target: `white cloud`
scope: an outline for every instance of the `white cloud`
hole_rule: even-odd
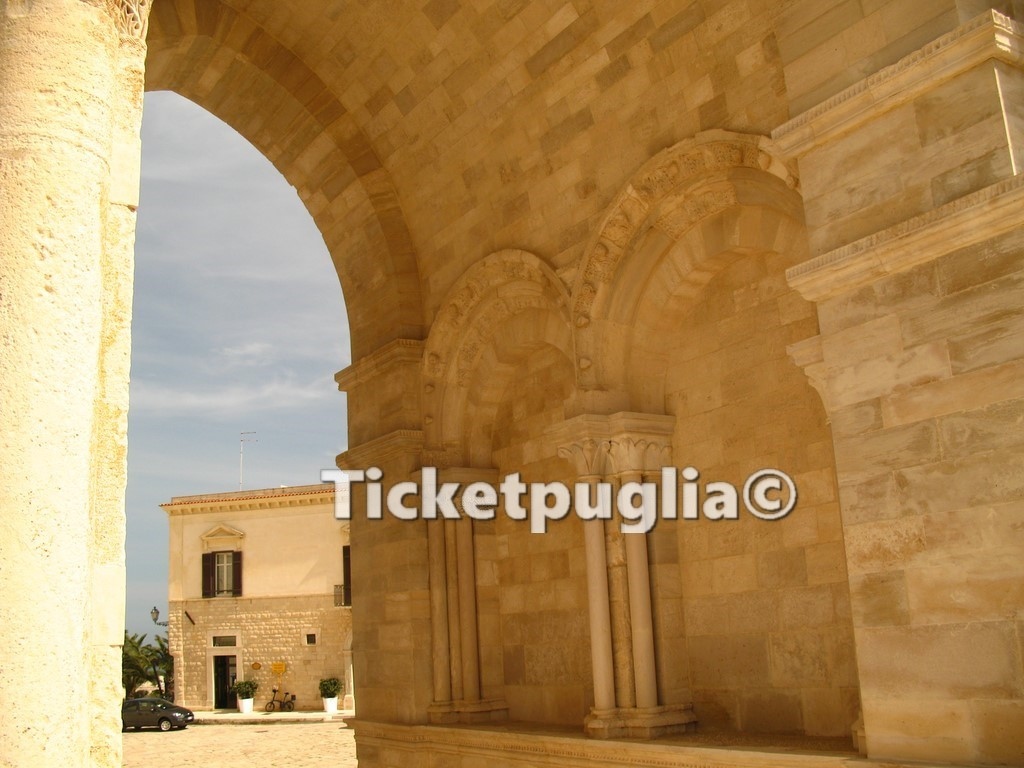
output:
[[[252,386],[232,386],[218,389],[196,390],[192,391],[150,383],[140,382],[132,388],[130,408],[135,409],[159,411],[166,414],[188,412],[209,417],[220,418],[271,411],[293,411],[320,401],[326,405],[336,394],[325,387],[324,382],[299,382],[286,377]]]

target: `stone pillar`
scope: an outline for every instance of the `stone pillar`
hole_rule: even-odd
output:
[[[1024,232],[1022,228],[1024,124],[1019,117],[1024,89],[1024,28],[1004,16],[989,11],[774,131],[780,147],[798,160],[813,258],[787,272],[788,283],[817,305],[820,334],[788,348],[822,397],[832,427],[854,624],[863,718],[854,733],[870,759],[1016,765],[1024,762],[1024,672],[1020,652],[1020,610],[1024,600],[1024,445],[1019,424],[1024,408]]]
[[[138,189],[139,144],[146,5],[127,2],[92,4],[74,0],[43,0],[31,3],[0,3],[0,167],[0,292],[4,407],[0,411],[4,481],[0,496],[0,700],[21,702],[15,713],[0,724],[0,753],[11,766],[120,765],[120,648],[123,638],[125,449],[133,238]],[[53,691],[58,691],[69,707],[53,708]]]
[[[426,521],[400,521],[383,510],[382,520],[366,518],[366,485],[361,483],[352,486],[352,517],[350,528],[353,579],[352,632],[353,673],[358,689],[359,719],[366,721],[412,724],[425,723],[432,698],[433,660],[430,536]],[[365,470],[374,465],[382,470],[382,503],[393,484],[414,479],[421,466],[423,446],[419,397],[422,341],[398,338],[361,358],[335,376],[340,390],[347,392],[350,449],[336,458],[339,468]]]

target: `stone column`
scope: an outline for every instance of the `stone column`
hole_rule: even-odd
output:
[[[0,755],[12,766],[120,765],[120,646],[123,640],[125,447],[133,236],[138,187],[139,139],[146,8],[130,2],[93,4],[74,0],[43,0],[31,3],[0,3],[0,168],[0,303],[0,367],[3,371],[4,406],[0,411],[4,479],[0,499],[0,700],[20,702],[16,712],[0,722]],[[58,691],[69,707],[52,707],[53,691]]]
[[[447,577],[444,520],[427,521],[430,595],[431,633],[433,669],[433,695],[434,705],[450,702],[452,698],[451,663],[449,643],[449,629]]]
[[[604,714],[612,712],[616,705],[614,669],[604,524],[602,518],[583,521],[587,576],[588,611],[591,645],[591,656],[594,692],[594,712]],[[570,460],[576,472],[578,482],[589,485],[592,503],[597,501],[597,488],[601,480],[607,451],[606,442],[593,439],[584,439],[559,447],[559,455]]]
[[[821,395],[832,428],[849,579],[863,717],[853,731],[870,759],[1016,765],[1024,761],[1024,672],[1020,652],[1020,609],[1024,601],[1024,446],[1020,424],[1024,406],[1024,235],[1020,214],[1024,200],[1022,103],[1024,26],[990,10],[775,130],[780,149],[798,159],[812,259],[787,271],[788,283],[817,305],[820,334],[788,348]]]
[[[473,534],[473,519],[465,518],[456,522],[455,528],[458,569],[459,601],[458,620],[461,627],[461,649],[463,692],[463,697],[466,702],[478,702],[480,698],[480,679],[475,580],[475,552]]]
[[[630,737],[648,738],[687,730],[695,720],[690,704],[667,706],[660,704],[657,687],[657,659],[654,638],[651,592],[646,533],[622,533],[623,518],[609,510],[609,519],[584,522],[588,575],[588,604],[590,620],[592,666],[594,677],[595,705],[585,722],[586,733],[597,738]],[[560,442],[559,455],[572,461],[578,480],[594,487],[601,481],[616,490],[621,483],[644,481],[644,471],[658,470],[669,461],[673,418],[643,414],[620,413],[609,416],[585,415],[571,419],[552,429],[552,437]],[[613,564],[604,554],[613,550],[608,541],[621,543],[623,580],[621,600],[615,601],[610,575]],[[628,653],[613,653],[622,633],[615,633],[616,609],[623,612],[619,618],[629,639]],[[622,664],[628,666],[627,674],[622,674]]]
[[[428,521],[428,528],[431,532],[431,622],[435,648],[434,671],[434,701],[429,710],[430,721],[437,723],[471,723],[504,720],[507,716],[507,706],[502,698],[484,698],[481,691],[481,678],[474,520],[465,515],[460,502],[462,489],[473,482],[483,482],[495,487],[498,479],[494,469],[446,467],[440,451],[426,451],[423,464],[438,469],[437,484],[457,482],[461,487],[455,498],[460,519]]]
[[[631,630],[633,678],[635,682],[635,705],[618,713],[628,734],[635,737],[650,738],[687,730],[695,719],[690,706],[662,706],[657,685],[657,661],[654,632],[647,532],[626,530],[624,536],[629,595],[629,618]],[[655,490],[654,497],[660,505],[659,485],[661,468],[671,464],[671,442],[674,425],[674,418],[642,414],[617,414],[612,423],[609,444],[610,469],[621,486],[646,483]],[[620,516],[615,523],[625,522]],[[660,507],[655,512],[660,515]]]
[[[636,690],[636,707],[643,709],[657,706],[657,679],[654,667],[654,628],[651,615],[650,594],[650,573],[647,562],[647,532],[633,531],[624,533],[626,545],[626,566],[629,582],[630,606],[630,626],[633,638],[633,667]],[[621,437],[611,442],[611,453],[612,465],[619,469],[616,475],[622,484],[644,482],[643,470],[649,461],[647,453],[653,453],[657,464],[668,464],[659,460],[663,455],[671,457],[671,447],[664,441],[657,443],[629,437]]]

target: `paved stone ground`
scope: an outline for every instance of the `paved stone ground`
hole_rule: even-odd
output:
[[[124,768],[193,768],[251,768],[255,766],[287,766],[291,768],[355,768],[357,764],[352,730],[339,721],[328,722],[269,722],[265,724],[242,724],[226,723],[191,725],[187,729],[165,733],[152,729],[124,732]]]

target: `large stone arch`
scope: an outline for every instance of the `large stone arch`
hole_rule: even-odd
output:
[[[264,154],[297,190],[323,236],[344,290],[352,337],[352,355],[357,360],[395,338],[423,338],[423,314],[418,271],[413,245],[395,188],[364,132],[330,89],[305,62],[246,15],[217,0],[168,0],[153,5],[148,36],[146,83],[147,90],[172,90],[191,100],[232,126]]]

